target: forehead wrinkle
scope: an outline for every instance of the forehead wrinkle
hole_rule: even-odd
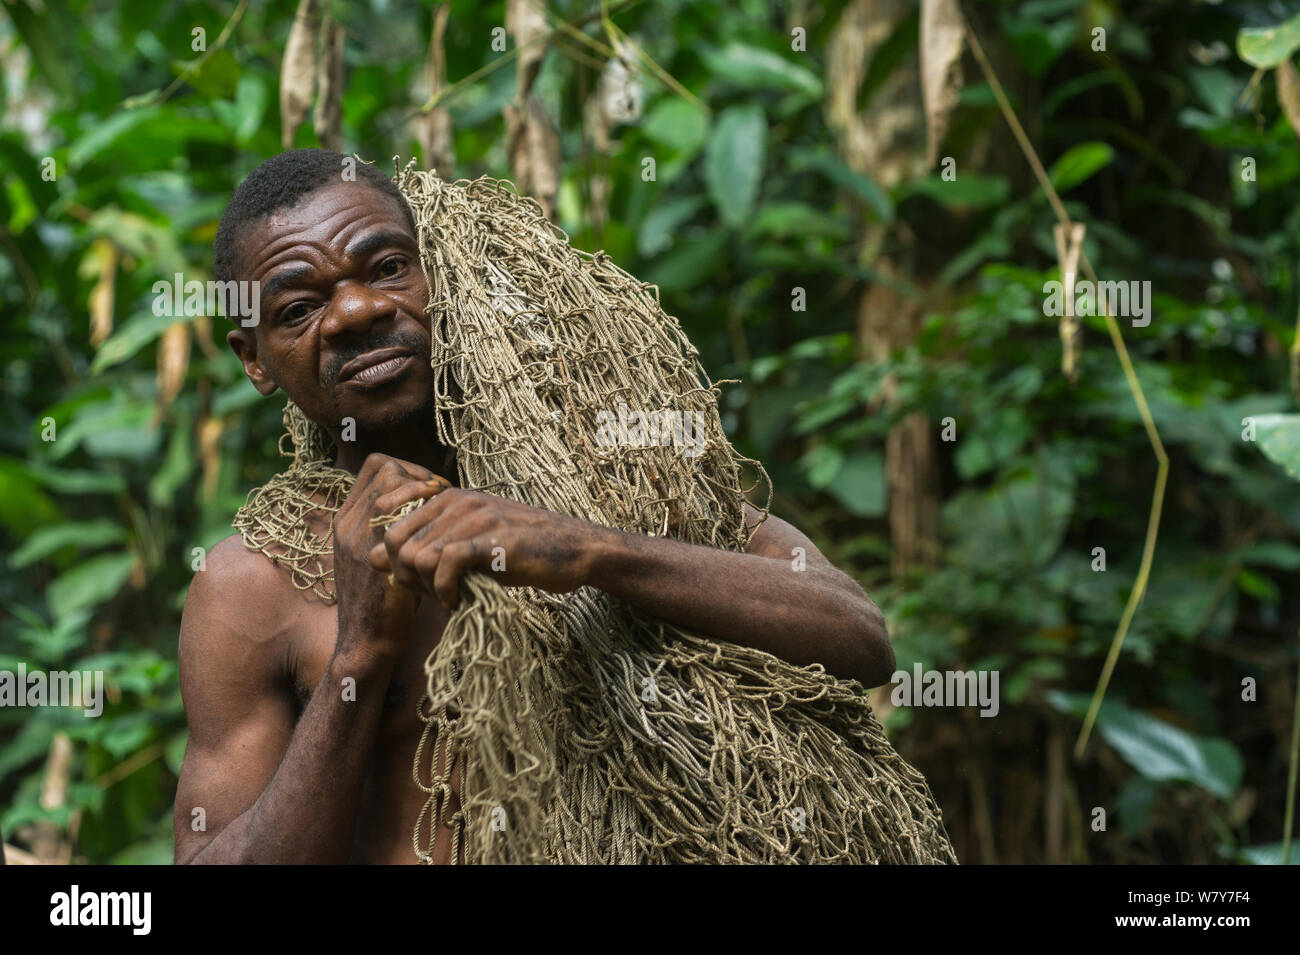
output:
[[[310,277],[323,269],[332,253],[343,256],[357,253],[351,248],[338,249],[339,245],[347,242],[349,235],[372,224],[366,222],[371,217],[368,213],[361,220],[343,225],[336,231],[330,230],[330,223],[349,210],[341,210],[333,216],[272,239],[262,254],[264,269],[277,270],[275,275],[263,281],[263,294],[268,296],[294,283]],[[267,221],[262,228],[292,228],[295,224],[276,217]],[[275,260],[287,254],[293,258],[303,260],[305,264],[281,267]],[[373,234],[386,241],[396,236],[391,228]],[[318,239],[304,233],[324,228],[326,235]],[[353,242],[366,245],[365,251],[370,251],[371,236]]]

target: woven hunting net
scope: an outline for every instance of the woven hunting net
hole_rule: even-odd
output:
[[[858,684],[657,620],[592,587],[563,595],[498,585],[490,573],[470,573],[443,635],[426,662],[427,694],[418,708],[425,727],[412,769],[428,801],[412,836],[417,857],[429,862],[438,829],[452,832],[452,858],[478,863],[601,863],[956,862],[938,807],[923,776],[893,750]],[[717,395],[679,325],[659,305],[657,288],[640,282],[601,254],[579,252],[533,201],[495,179],[450,182],[408,166],[396,179],[413,212],[430,298],[437,437],[455,453],[460,485],[621,529],[735,551],[747,546],[744,475],[766,483],[762,468],[735,453],[720,426]],[[290,402],[285,411],[290,468],[251,494],[234,521],[247,544],[289,569],[297,586],[333,600],[331,523],[353,477],[331,466],[333,447],[327,435]],[[598,439],[597,415],[624,402],[630,408],[700,414],[704,428],[688,455],[675,446],[614,446]]]

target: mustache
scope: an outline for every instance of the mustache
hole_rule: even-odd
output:
[[[430,341],[411,331],[403,331],[369,338],[359,341],[350,343],[331,354],[325,364],[323,372],[324,381],[329,385],[338,384],[340,371],[348,362],[365,354],[382,348],[402,348],[416,355],[429,355]]]

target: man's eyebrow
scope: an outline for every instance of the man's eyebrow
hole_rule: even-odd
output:
[[[276,272],[273,276],[261,284],[261,295],[264,299],[269,298],[289,287],[293,286],[315,274],[316,269],[311,266],[304,265],[296,267],[289,267]]]
[[[365,257],[385,247],[410,247],[413,243],[412,237],[408,234],[401,231],[390,229],[371,233],[360,238],[347,247],[346,254],[355,257]]]

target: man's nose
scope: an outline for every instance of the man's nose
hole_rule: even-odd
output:
[[[347,281],[336,286],[334,295],[321,325],[321,335],[326,338],[354,335],[365,332],[375,323],[393,317],[397,310],[396,303],[388,296],[360,282]]]

